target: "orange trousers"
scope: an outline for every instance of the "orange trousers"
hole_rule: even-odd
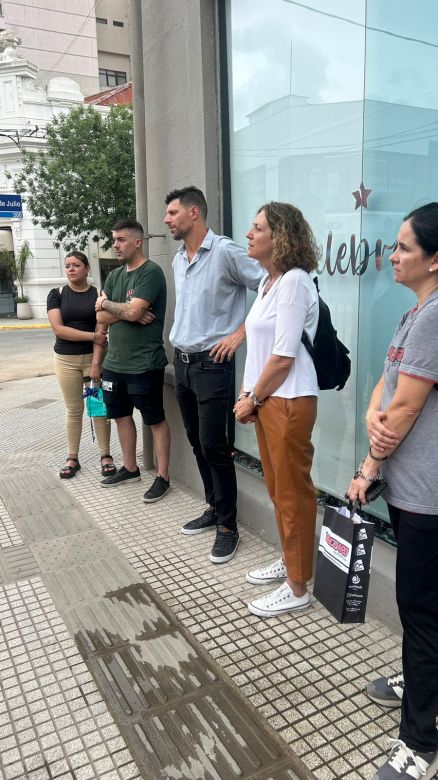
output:
[[[258,411],[256,431],[263,470],[267,489],[274,506],[285,566],[290,580],[304,584],[311,579],[312,573],[316,515],[316,498],[314,486],[310,475],[314,449],[311,441],[311,437],[317,410],[317,398],[313,396],[306,396],[289,399],[271,396]]]

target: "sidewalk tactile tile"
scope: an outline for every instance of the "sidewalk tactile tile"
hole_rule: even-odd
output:
[[[5,550],[0,549],[0,584],[7,582],[14,582],[20,579],[27,579],[38,574],[38,565],[29,547],[25,545],[16,545]]]
[[[247,712],[243,723],[241,704],[230,689],[219,688],[209,694],[179,702],[176,706],[148,718],[144,716],[133,728],[132,742],[135,751],[145,754],[152,777],[206,778],[211,777],[226,780],[233,778],[249,778],[255,771],[269,766],[281,757],[281,753],[260,729],[256,720]]]
[[[36,578],[0,588],[0,776],[6,780],[22,780],[32,778],[46,777],[50,780],[60,777],[77,779],[80,775],[74,768],[81,764],[92,769],[91,778],[99,778],[91,751],[82,732],[84,717],[99,746],[100,754],[105,757],[115,779],[124,778],[106,745],[97,715],[93,714],[89,701],[93,699],[107,710],[88,670],[54,606],[41,580]],[[106,722],[110,724],[122,744],[126,745],[108,712]],[[130,756],[127,765],[135,778],[139,777],[138,769]],[[22,629],[27,623],[33,626],[33,632],[27,635]],[[61,678],[56,674],[62,660],[65,673]],[[88,685],[90,694],[83,695],[83,687]],[[59,717],[61,710],[64,714],[64,720]],[[64,727],[67,715],[68,728]]]

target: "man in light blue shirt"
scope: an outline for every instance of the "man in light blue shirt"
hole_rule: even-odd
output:
[[[175,240],[182,241],[173,261],[176,299],[175,318],[169,338],[175,349],[175,391],[188,438],[193,448],[204,487],[208,507],[202,516],[185,524],[181,530],[183,534],[198,534],[216,527],[216,537],[210,556],[211,563],[224,563],[234,557],[239,541],[236,519],[237,490],[235,470],[226,435],[229,398],[234,398],[233,375],[232,367],[234,354],[245,338],[246,289],[256,290],[264,273],[259,263],[248,258],[244,250],[227,237],[217,235],[207,228],[207,205],[203,193],[193,185],[169,193],[165,200],[167,207],[164,221]]]

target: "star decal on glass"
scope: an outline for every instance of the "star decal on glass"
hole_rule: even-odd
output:
[[[362,207],[367,208],[367,201],[369,196],[372,191],[371,189],[366,189],[362,181],[358,190],[357,190],[352,193],[354,197],[356,202],[355,206],[355,210],[362,206]]]

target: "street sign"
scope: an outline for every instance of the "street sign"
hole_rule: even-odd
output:
[[[9,194],[0,194],[0,218],[23,218],[21,195]]]

